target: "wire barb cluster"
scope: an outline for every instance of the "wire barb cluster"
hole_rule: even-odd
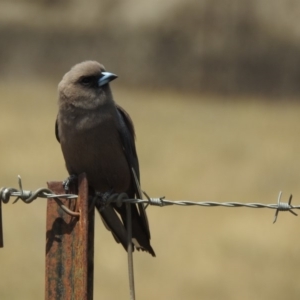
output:
[[[275,223],[278,217],[279,211],[288,211],[297,217],[297,214],[291,209],[300,209],[300,205],[295,206],[291,205],[292,195],[290,195],[288,202],[281,202],[282,191],[280,191],[278,198],[277,204],[246,203],[234,202],[215,202],[207,201],[203,202],[185,201],[186,200],[178,201],[166,200],[165,197],[154,198],[150,198],[146,192],[143,192],[147,199],[127,199],[126,194],[116,194],[108,195],[108,197],[100,197],[104,200],[103,207],[113,202],[115,202],[120,205],[123,203],[142,203],[148,205],[163,207],[172,205],[185,206],[194,206],[215,207],[219,206],[232,208],[235,207],[258,208],[263,208],[274,209],[276,210],[273,223]],[[28,204],[39,198],[51,198],[57,201],[57,202],[65,212],[74,216],[79,216],[79,212],[73,212],[61,204],[60,198],[73,199],[79,197],[74,194],[62,194],[58,195],[53,193],[50,189],[44,188],[40,188],[34,191],[23,190],[21,177],[18,176],[19,189],[13,188],[6,188],[4,187],[0,189],[0,200],[4,203],[8,203],[11,197],[17,197],[13,203],[16,203],[19,199]]]
[[[29,204],[38,198],[53,198],[64,211],[69,214],[73,216],[79,216],[79,212],[74,212],[62,204],[59,198],[63,198],[72,199],[76,198],[79,196],[72,194],[62,194],[58,195],[53,193],[50,189],[44,188],[40,188],[35,191],[33,191],[23,190],[21,176],[18,175],[18,181],[19,189],[13,188],[8,188],[4,187],[0,188],[0,200],[4,203],[8,203],[10,199],[10,197],[18,197],[14,200],[13,205],[21,199],[24,203]]]

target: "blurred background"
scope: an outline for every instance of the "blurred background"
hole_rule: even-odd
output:
[[[66,179],[67,175],[59,145],[54,137],[54,123],[57,111],[57,85],[63,75],[73,64],[90,59],[97,60],[104,64],[107,70],[118,74],[119,78],[111,84],[115,100],[129,112],[135,123],[143,189],[153,197],[164,196],[172,200],[217,201],[276,203],[278,194],[282,189],[284,202],[293,192],[295,205],[300,203],[299,121],[300,69],[300,2],[293,0],[210,0],[124,1],[34,0],[0,0],[0,99],[1,127],[0,186],[17,187],[17,174],[22,176],[24,189],[35,189],[46,186],[47,181]],[[289,213],[280,213],[276,225],[272,224],[275,211],[239,208],[168,207],[148,207],[148,212],[156,258],[144,253],[135,252],[136,299],[299,299],[300,293],[298,278],[300,241],[297,237],[300,220]],[[21,203],[3,205],[3,214],[5,247],[0,250],[0,299],[44,299],[44,276],[46,200],[40,199],[29,205]],[[97,218],[95,256],[95,299],[129,299],[126,253]]]

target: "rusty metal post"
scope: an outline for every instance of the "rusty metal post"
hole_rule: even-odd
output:
[[[53,199],[48,199],[47,210],[46,263],[46,289],[45,300],[66,300],[70,299],[93,300],[93,274],[94,269],[93,265],[94,259],[94,209],[89,210],[88,195],[88,183],[84,174],[79,176],[78,183],[78,199],[61,199],[64,205],[70,209],[80,213],[79,217],[71,216],[63,211]],[[56,194],[64,194],[65,192],[61,182],[49,182],[48,187]]]

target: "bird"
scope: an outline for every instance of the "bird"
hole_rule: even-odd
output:
[[[137,198],[142,199],[141,191],[139,187],[140,175],[138,158],[135,145],[135,129],[131,118],[127,112],[114,101],[110,86],[110,82],[118,77],[114,74],[106,71],[104,66],[96,61],[89,60],[76,64],[63,77],[58,86],[58,112],[55,125],[56,138],[60,144],[66,167],[70,177],[85,173],[90,187],[96,192],[104,196],[114,193],[126,193],[129,198]],[[127,250],[127,216],[125,204],[111,203],[103,206],[95,205],[106,228],[110,230],[115,240]],[[156,257],[150,242],[151,236],[144,204],[135,204],[131,203],[132,245],[138,250],[145,251]]]

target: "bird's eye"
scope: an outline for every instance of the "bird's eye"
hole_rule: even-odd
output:
[[[80,79],[80,83],[83,85],[88,86],[92,85],[94,81],[94,77],[93,76],[89,76],[87,77],[83,77]]]

